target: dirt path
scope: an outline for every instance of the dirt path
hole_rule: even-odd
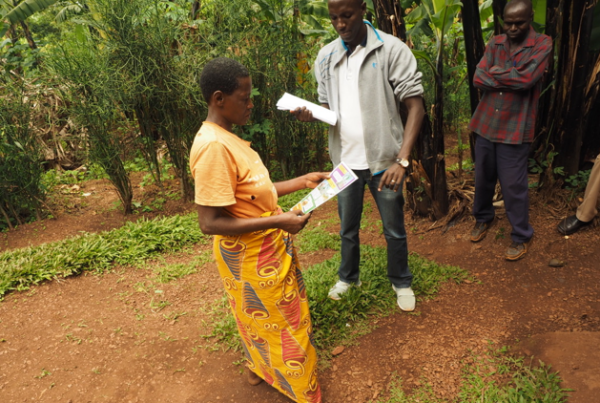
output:
[[[325,403],[364,402],[385,394],[393,373],[402,376],[407,392],[426,376],[439,397],[453,398],[457,391],[461,365],[474,352],[483,352],[491,341],[496,346],[511,345],[522,354],[536,356],[560,372],[567,387],[575,390],[569,402],[597,402],[600,389],[600,360],[598,347],[600,326],[600,228],[592,228],[565,239],[555,232],[556,219],[534,208],[532,220],[537,235],[530,254],[519,262],[506,262],[501,257],[509,243],[509,224],[502,216],[485,240],[475,245],[466,238],[473,223],[467,219],[443,233],[441,229],[428,232],[430,221],[408,219],[409,249],[437,262],[460,266],[475,275],[482,283],[446,284],[434,301],[419,302],[416,314],[397,313],[375,322],[374,331],[347,349],[320,372]],[[210,343],[201,337],[212,325],[210,312],[223,292],[214,264],[207,264],[196,273],[167,284],[159,284],[153,271],[123,267],[103,276],[87,275],[51,282],[22,293],[11,293],[0,305],[0,402],[259,402],[282,403],[290,401],[264,383],[254,388],[246,384],[239,353],[207,350]],[[4,248],[61,239],[84,228],[97,230],[123,219],[115,212],[89,213],[83,212],[73,221],[67,218],[24,226],[0,238]],[[312,225],[335,213],[334,202],[316,212]],[[362,238],[370,244],[381,245],[384,239],[368,228]],[[306,266],[323,259],[326,253],[300,257]],[[167,263],[189,261],[191,255],[181,254],[167,258]],[[552,268],[547,265],[551,257],[566,261],[565,267]],[[208,246],[195,246],[194,253],[203,252]]]

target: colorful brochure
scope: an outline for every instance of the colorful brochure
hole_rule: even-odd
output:
[[[313,210],[335,196],[352,183],[358,179],[354,172],[342,162],[334,168],[330,175],[330,178],[323,181],[305,197],[290,210],[301,210],[305,213],[311,212]]]

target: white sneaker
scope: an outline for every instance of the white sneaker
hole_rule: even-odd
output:
[[[397,296],[397,301],[398,305],[402,311],[406,311],[409,312],[414,311],[416,303],[416,299],[413,291],[410,287],[404,288],[396,288],[393,284],[392,286]]]
[[[331,288],[328,294],[328,297],[334,300],[340,300],[341,298],[341,294],[343,294],[347,292],[353,285],[356,285],[358,288],[361,284],[360,279],[357,283],[353,284],[347,283],[340,280]]]

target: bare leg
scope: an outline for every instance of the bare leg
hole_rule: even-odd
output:
[[[250,369],[246,369],[248,370],[248,381],[250,385],[255,386],[259,384],[264,380],[261,378],[252,371]]]

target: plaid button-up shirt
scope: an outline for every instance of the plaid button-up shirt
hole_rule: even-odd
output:
[[[552,50],[552,41],[549,36],[536,33],[531,27],[528,35],[525,39],[521,48],[511,55],[509,42],[505,34],[494,37],[487,46],[483,57],[477,67],[473,81],[475,86],[483,91],[483,96],[470,122],[469,129],[492,142],[508,144],[516,144],[529,143],[533,142],[538,104],[541,90],[541,79],[549,61]]]

